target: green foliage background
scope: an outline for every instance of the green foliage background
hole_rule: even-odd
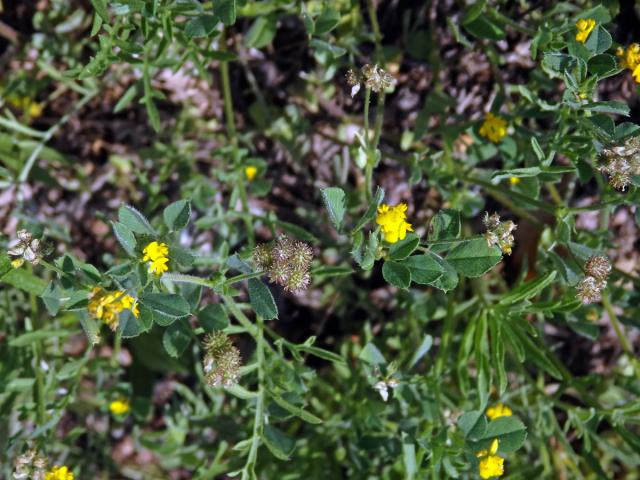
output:
[[[508,478],[640,478],[640,365],[637,358],[640,272],[619,267],[621,245],[611,218],[624,211],[629,225],[640,226],[638,175],[623,193],[612,188],[599,170],[601,151],[637,136],[637,86],[614,57],[621,9],[617,2],[551,2],[538,9],[535,2],[415,2],[239,0],[93,0],[89,3],[52,1],[31,16],[31,24],[6,51],[18,63],[1,75],[0,182],[11,199],[7,208],[7,247],[20,226],[56,247],[40,264],[13,269],[7,254],[0,255],[0,457],[3,476],[10,479],[14,461],[30,444],[54,463],[68,465],[78,478],[381,478],[478,478],[477,452],[498,438]],[[310,291],[293,296],[270,284],[250,259],[254,246],[283,234],[309,243],[315,250]],[[202,366],[202,335],[221,329],[232,337],[245,358],[237,387],[207,387]],[[92,288],[124,289],[139,301],[140,317],[123,312],[113,333],[86,312]],[[61,191],[61,203],[87,195],[86,211],[108,228],[96,246],[71,219],[81,218],[69,207],[64,218],[49,218],[33,192]],[[600,303],[584,306],[575,295],[588,256],[607,254],[616,264]],[[445,31],[460,63],[482,60],[489,79],[481,87],[477,112],[458,108],[465,92],[448,50],[439,46]],[[392,245],[385,243],[375,222],[378,204],[408,201],[415,233]],[[485,241],[481,221],[484,211],[496,210],[519,225],[513,259]],[[365,87],[351,100],[344,73],[375,63],[398,79],[397,87],[376,93]],[[159,279],[148,273],[141,251],[153,239],[169,244],[171,271]],[[508,135],[495,145],[478,134],[485,110],[501,115],[509,124]],[[162,81],[168,71],[199,82],[199,94],[181,98]],[[598,24],[584,45],[574,40],[577,19],[594,18]],[[514,71],[507,56],[524,41],[530,68]],[[592,345],[613,350],[601,372],[590,367]],[[420,99],[411,113],[396,109],[399,93],[413,90]],[[483,412],[498,401],[508,405],[515,415],[490,421]],[[131,414],[114,418],[107,405],[116,398],[130,398]],[[124,137],[129,149],[95,158],[101,142],[116,144]],[[80,124],[111,124],[80,136],[84,149],[72,142]],[[318,141],[340,147],[329,160],[318,154]],[[385,14],[400,19],[401,32],[385,31]],[[625,82],[628,98],[610,94],[613,81]],[[384,402],[379,382],[399,382]],[[88,163],[107,172],[98,187]],[[595,225],[587,229],[579,216],[592,213]],[[257,177],[249,182],[244,169],[255,166]]]

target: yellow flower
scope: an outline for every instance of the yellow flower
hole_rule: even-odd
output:
[[[119,399],[111,402],[109,406],[110,412],[114,415],[118,416],[123,415],[129,412],[130,408],[130,405],[127,399]]]
[[[507,135],[507,122],[500,117],[496,116],[491,113],[487,113],[484,121],[479,131],[480,135],[488,139],[494,143],[499,143],[503,137]]]
[[[493,420],[500,417],[507,416],[512,416],[512,410],[508,407],[501,403],[499,403],[494,406],[487,409],[486,414],[489,419]]]
[[[509,178],[509,180],[510,184],[514,186],[520,183],[521,179],[518,177],[513,176]]]
[[[384,239],[389,243],[395,243],[399,240],[403,240],[406,236],[406,233],[413,231],[412,225],[406,221],[406,216],[407,204],[401,203],[395,206],[391,206],[386,204],[381,204],[378,208],[378,214],[376,219],[376,223],[381,226],[382,231],[384,235]]]
[[[501,457],[496,455],[499,446],[498,439],[494,439],[489,450],[482,450],[475,455],[480,458],[479,471],[481,478],[486,479],[494,477],[498,477],[504,474],[504,459]]]
[[[594,19],[588,18],[590,19],[579,19],[576,24],[577,31],[575,39],[581,43],[585,43],[591,32],[594,28],[596,24]]]
[[[248,181],[251,182],[255,177],[258,171],[257,167],[253,166],[247,166],[244,170],[245,175]]]
[[[147,261],[151,262],[149,266],[149,272],[161,275],[169,269],[167,264],[169,260],[168,255],[169,251],[168,246],[164,243],[160,243],[156,241],[153,241],[146,246],[143,251],[144,254],[143,261],[147,262]]]
[[[88,309],[90,315],[97,319],[102,320],[114,331],[117,329],[119,322],[119,314],[125,309],[130,309],[137,318],[139,313],[136,299],[122,291],[109,292],[99,287],[95,287],[91,293]]]
[[[50,471],[45,474],[45,480],[74,480],[74,474],[65,466],[54,466]]]
[[[630,70],[634,79],[637,83],[640,83],[640,44],[634,43],[625,48],[621,47],[617,48],[616,54],[620,60],[620,66]]]
[[[16,269],[21,267],[24,263],[24,258],[20,257],[22,258],[18,258],[11,261],[11,266]]]

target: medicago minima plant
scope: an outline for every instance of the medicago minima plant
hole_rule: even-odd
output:
[[[396,17],[381,1],[301,2],[92,0],[84,10],[60,4],[33,19],[40,32],[29,44],[39,55],[38,70],[57,90],[35,92],[18,73],[7,81],[0,133],[3,184],[17,195],[1,260],[3,331],[0,343],[0,456],[4,477],[67,480],[77,478],[407,478],[633,478],[640,460],[637,337],[639,308],[636,234],[640,224],[640,127],[631,121],[632,109],[610,86],[637,92],[640,81],[640,41],[616,32],[620,10],[610,2],[583,6],[561,1],[546,9],[500,2],[468,2],[448,17],[436,6],[407,7],[399,37],[384,25]],[[128,192],[90,214],[108,230],[97,254],[29,202],[31,189],[73,164],[47,143],[115,84],[110,113],[147,119],[152,142],[112,154],[111,187]],[[483,63],[487,78],[476,101],[446,75],[464,79],[453,60]],[[65,92],[73,92],[72,106],[48,129],[41,132],[35,122]],[[271,75],[292,59],[287,35],[301,32],[302,62],[292,76]],[[65,179],[69,196],[87,187],[85,172],[77,171],[80,187]],[[195,82],[171,91],[170,71]],[[413,96],[419,99],[413,112],[398,120],[399,113]],[[211,90],[219,96],[219,108],[205,105]],[[141,456],[123,462],[118,455],[133,450]],[[529,70],[513,72],[513,56]],[[64,36],[79,29],[77,43]]]

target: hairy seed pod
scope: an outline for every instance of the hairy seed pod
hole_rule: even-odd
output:
[[[204,341],[205,356],[203,362],[203,368],[207,384],[212,387],[218,387],[222,386],[227,387],[237,384],[239,377],[239,370],[241,366],[241,358],[239,350],[234,345],[230,338],[224,332],[218,331],[207,336]]]
[[[593,277],[598,280],[606,280],[608,277],[612,269],[612,266],[608,258],[604,256],[591,256],[587,261],[584,268],[586,275]]]

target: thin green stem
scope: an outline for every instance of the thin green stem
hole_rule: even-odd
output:
[[[381,43],[382,39],[381,31],[377,17],[377,13],[373,0],[367,0],[367,11],[374,37],[375,49],[375,60],[377,64],[381,61],[382,51]]]
[[[255,477],[255,466],[257,461],[258,451],[264,426],[264,418],[265,392],[264,388],[265,372],[264,335],[264,322],[260,315],[256,316],[257,325],[256,352],[258,376],[258,381],[256,403],[256,408],[254,418],[253,432],[251,441],[251,445],[245,466],[242,475],[242,480],[249,480]]]
[[[621,325],[610,301],[609,293],[605,291],[602,297],[602,304],[605,309],[623,350],[628,356],[633,365],[635,375],[640,379],[640,370],[638,370],[638,362],[632,347]]]
[[[253,278],[258,278],[265,274],[265,272],[261,271],[256,272],[246,273],[245,273],[228,278],[224,283],[224,285],[229,285]]]
[[[34,375],[36,383],[36,408],[37,424],[42,427],[46,421],[45,399],[44,390],[44,374],[41,367],[43,359],[43,343],[39,340],[32,344],[33,363]],[[36,295],[30,292],[29,297],[32,319],[27,325],[27,329],[37,330],[39,326],[36,321],[39,315]],[[32,273],[32,267],[30,264],[29,269]]]
[[[245,183],[245,179],[240,170],[240,154],[238,146],[238,139],[234,116],[233,101],[231,91],[229,69],[229,65],[228,61],[220,61],[220,73],[222,86],[226,127],[230,142],[232,146],[233,166],[236,170],[236,187],[239,193],[243,213],[250,214],[248,203]],[[255,246],[255,235],[253,229],[253,225],[250,216],[243,216],[248,242],[250,247]],[[220,39],[220,50],[226,51],[226,37],[224,29]]]

